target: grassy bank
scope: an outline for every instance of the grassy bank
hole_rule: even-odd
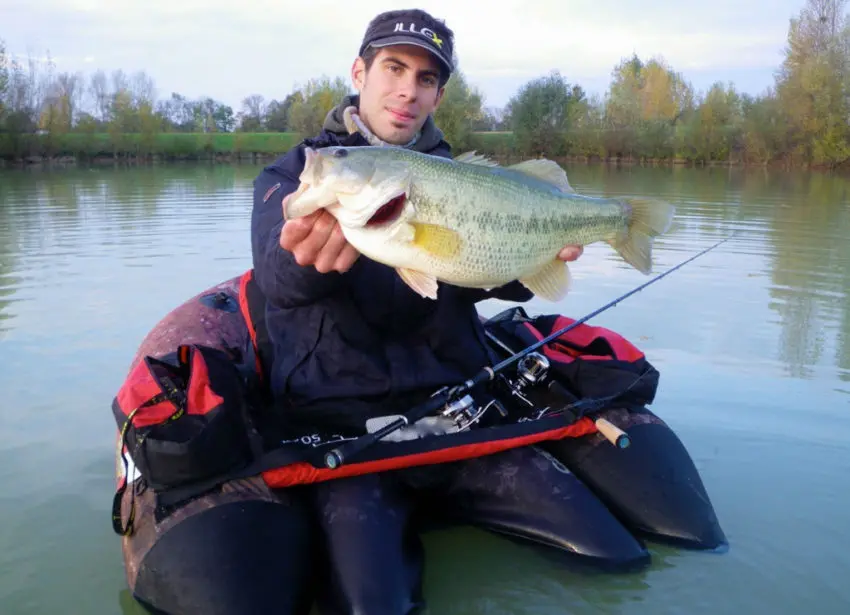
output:
[[[788,160],[782,159],[766,162],[754,160],[746,161],[742,156],[735,154],[730,158],[713,160],[695,155],[674,154],[667,157],[654,157],[641,155],[637,153],[622,155],[608,155],[602,146],[592,145],[599,140],[598,135],[589,134],[578,135],[577,144],[570,148],[573,154],[552,156],[543,152],[523,153],[517,143],[514,134],[510,132],[478,132],[470,135],[470,148],[498,159],[504,164],[514,163],[529,158],[542,156],[550,158],[560,163],[572,163],[661,166],[728,167],[795,167]]]
[[[286,152],[299,142],[301,136],[296,132],[274,133],[165,133],[145,134],[77,133],[60,134],[0,134],[0,166],[17,167],[57,162],[63,164],[171,162],[213,160],[224,162],[273,158]],[[572,147],[573,155],[549,156],[559,162],[603,163],[608,164],[718,166],[766,166],[760,162],[749,162],[738,159],[712,160],[676,155],[665,158],[654,158],[637,155],[613,156],[598,153],[603,148],[583,147]],[[510,132],[478,132],[470,134],[468,148],[510,164],[530,157],[547,156],[546,152],[523,153],[519,151],[514,134]],[[775,161],[767,166],[789,166],[781,161]],[[582,148],[594,152],[589,154],[582,153]]]
[[[300,141],[300,135],[294,132],[276,133],[164,133],[144,134],[76,133],[56,134],[0,134],[0,160],[12,165],[37,164],[53,160],[67,163],[101,161],[139,161],[156,160],[163,161],[231,159],[251,159],[257,157],[273,157],[286,152]],[[472,139],[474,147],[483,153],[500,157],[510,156],[513,146],[512,133],[494,133],[475,133]]]
[[[289,133],[165,133],[143,134],[73,133],[59,135],[11,134],[0,134],[0,159],[10,163],[37,163],[52,159],[85,162],[99,160],[204,160],[220,158],[245,158],[273,156],[286,152],[299,141],[299,134]]]

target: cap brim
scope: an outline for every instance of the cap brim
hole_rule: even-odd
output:
[[[369,45],[378,48],[396,45],[407,44],[419,47],[428,51],[433,55],[447,68],[450,73],[454,70],[451,62],[443,53],[416,37],[401,35],[396,35],[389,37],[381,38],[369,43]]]

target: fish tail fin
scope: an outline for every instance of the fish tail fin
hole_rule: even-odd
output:
[[[627,229],[608,242],[620,255],[626,262],[645,274],[650,274],[652,267],[652,239],[664,233],[669,229],[676,209],[668,203],[642,198],[630,198],[623,201],[629,210]]]

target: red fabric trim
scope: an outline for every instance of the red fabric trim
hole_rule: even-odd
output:
[[[616,359],[631,362],[637,362],[642,360],[646,357],[637,347],[620,335],[604,327],[595,327],[582,323],[549,343],[543,347],[544,354],[548,357],[563,362],[568,363],[579,357],[583,360],[612,360],[612,357],[588,354],[558,343],[558,339],[563,339],[582,348],[588,348],[596,339],[603,338],[611,347]],[[546,335],[573,324],[576,320],[565,316],[559,316],[555,321],[552,328]],[[523,325],[539,340],[543,339],[545,335],[534,327],[530,322]]]
[[[504,440],[478,443],[446,448],[428,452],[374,461],[347,464],[338,469],[317,468],[306,462],[300,462],[263,472],[262,476],[270,488],[279,488],[308,483],[312,483],[358,475],[421,465],[435,464],[488,455],[514,448],[525,446],[546,440],[555,440],[567,437],[580,437],[597,431],[594,422],[587,417],[583,417],[576,422],[568,426],[548,431]]]
[[[145,361],[139,361],[117,394],[117,401],[125,417],[129,416],[134,410],[155,396],[161,393],[161,389],[154,379]],[[169,401],[165,401],[139,410],[132,419],[132,424],[136,427],[143,427],[153,425],[164,421],[174,413],[177,409],[175,405]]]
[[[253,269],[249,269],[240,277],[238,301],[241,313],[246,324],[254,351],[255,361],[255,369],[261,382],[263,378],[263,372],[256,335],[256,330],[252,321],[248,304],[247,285],[253,278]]]
[[[575,358],[573,355],[581,355],[574,350],[568,353],[553,349],[553,345],[557,344],[556,340],[543,346],[542,349],[544,355],[549,358],[562,363],[569,363],[573,362]],[[523,325],[538,341],[543,339],[545,336],[537,329],[526,321]],[[569,332],[563,335],[568,335]]]
[[[605,339],[613,349],[617,359],[632,362],[643,360],[646,356],[638,348],[621,335],[609,329],[598,326],[591,326],[583,323],[565,334],[567,340],[583,347],[589,346],[596,338]],[[575,323],[575,319],[561,315],[555,320],[554,331]],[[594,355],[587,355],[582,358],[592,358]]]
[[[192,364],[190,380],[187,393],[187,414],[204,415],[225,403],[223,398],[211,389],[209,373],[201,352],[195,349],[192,358]]]

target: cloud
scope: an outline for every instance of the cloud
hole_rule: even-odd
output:
[[[0,38],[6,38],[10,48],[55,52],[60,70],[144,70],[154,78],[160,91],[213,96],[234,104],[252,92],[263,92],[267,98],[285,96],[295,84],[320,75],[346,75],[368,21],[381,10],[418,6],[444,18],[455,32],[460,66],[474,84],[515,84],[557,69],[573,82],[606,82],[615,64],[635,52],[642,57],[663,56],[674,69],[688,75],[742,74],[746,71],[762,71],[765,76],[780,64],[789,19],[799,11],[799,3],[788,0],[716,0],[710,5],[657,0],[625,1],[605,0],[508,0],[497,10],[492,2],[432,0],[410,3],[370,0],[344,4],[334,0],[254,0],[245,3],[228,0],[147,0],[143,2],[116,2],[112,0],[3,0],[5,28],[0,24]],[[501,101],[506,95],[500,88],[484,94]]]

